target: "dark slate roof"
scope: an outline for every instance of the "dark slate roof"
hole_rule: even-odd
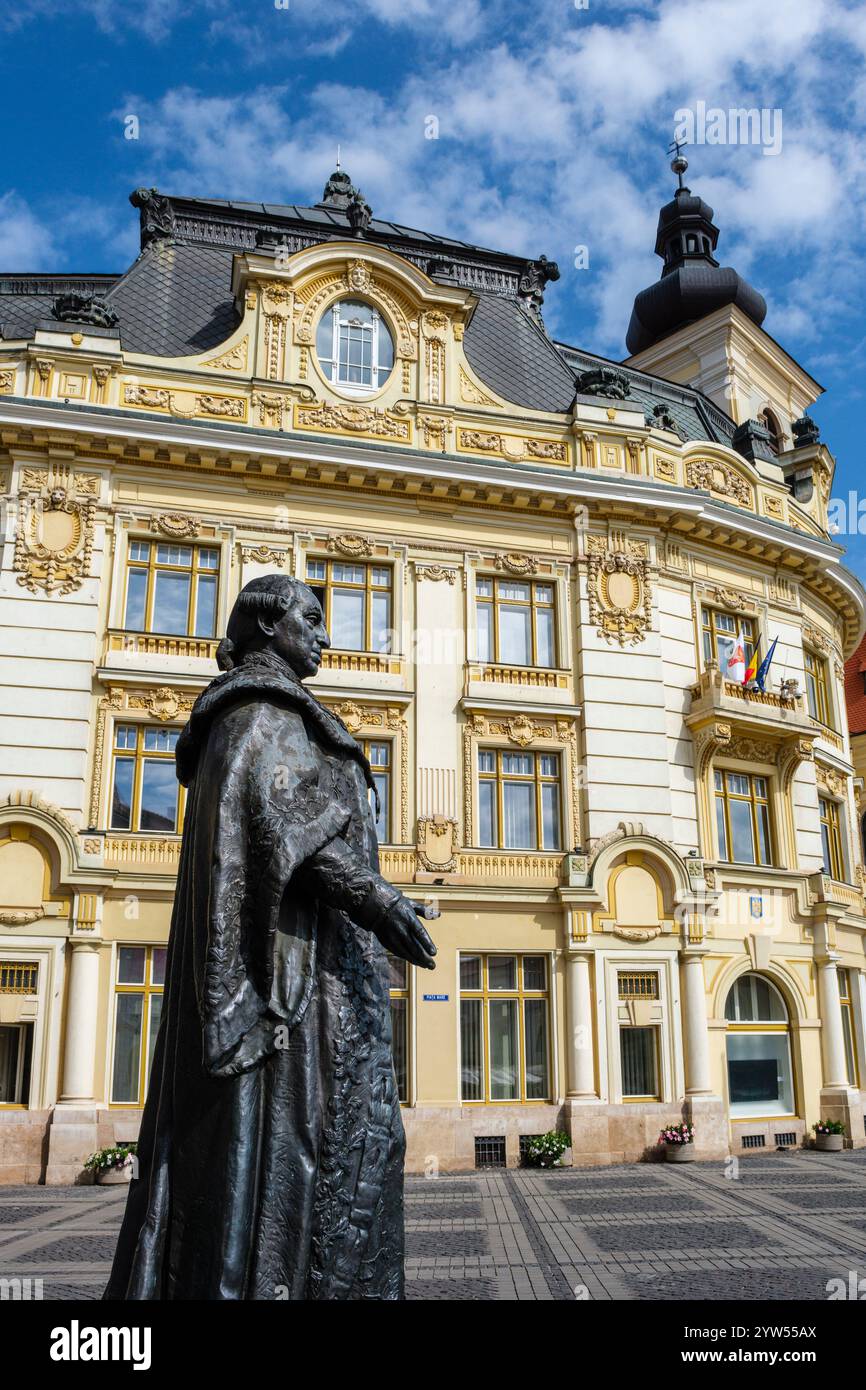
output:
[[[29,337],[50,318],[53,299],[64,293],[99,294],[117,317],[121,346],[126,351],[168,357],[192,355],[217,349],[239,322],[231,291],[233,255],[280,241],[292,252],[328,239],[353,237],[347,214],[333,208],[160,197],[162,227],[142,233],[143,249],[134,264],[121,276],[0,276],[0,330],[5,338]],[[628,402],[646,411],[663,406],[684,439],[731,442],[735,426],[714,404],[698,392],[549,339],[521,280],[534,262],[374,218],[357,245],[381,244],[416,264],[437,281],[470,289],[478,298],[464,337],[467,358],[478,379],[504,400],[522,408],[567,415],[574,400],[578,374],[602,366],[613,368],[630,383]],[[584,399],[604,404],[606,397],[588,396]]]
[[[518,300],[481,294],[465,334],[464,343],[467,360],[479,379],[507,401],[528,409],[567,413],[576,393],[573,373],[532,315]]]
[[[231,290],[233,251],[200,246],[190,247],[171,241],[153,241],[144,251],[126,274],[115,285],[107,297],[107,303],[119,317],[122,348],[127,351],[172,357],[196,354],[216,347],[228,337],[237,325],[238,317]]]

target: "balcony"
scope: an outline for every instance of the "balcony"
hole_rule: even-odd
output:
[[[716,662],[709,662],[696,684],[690,687],[691,706],[686,716],[686,723],[694,730],[711,721],[723,721],[735,726],[737,733],[784,739],[802,737],[813,741],[818,734],[807,711],[804,696],[766,691],[751,691],[739,684],[725,680]]]

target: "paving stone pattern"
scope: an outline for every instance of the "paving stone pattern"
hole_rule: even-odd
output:
[[[866,1278],[866,1150],[830,1155],[802,1151],[740,1160],[736,1179],[724,1163],[654,1164],[587,1169],[488,1171],[454,1177],[406,1179],[407,1295],[411,1301],[624,1300],[824,1300],[829,1279]],[[104,1287],[126,1195],[124,1187],[0,1187],[0,1279],[41,1280],[45,1299],[98,1299]]]

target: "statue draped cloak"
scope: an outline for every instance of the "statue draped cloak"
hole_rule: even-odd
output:
[[[138,1177],[132,1181],[106,1299],[403,1299],[403,1134],[392,1056],[387,956],[369,928],[400,895],[379,876],[368,763],[342,722],[319,704],[277,656],[257,652],[217,679],[199,697],[177,745],[178,778],[189,787],[169,944],[164,999],[138,1147]]]

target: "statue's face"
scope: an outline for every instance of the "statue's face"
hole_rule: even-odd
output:
[[[269,649],[286,662],[300,680],[315,675],[320,667],[322,651],[331,645],[320,604],[312,590],[304,586],[299,589],[294,600],[283,617],[273,624],[260,624],[269,637]]]

